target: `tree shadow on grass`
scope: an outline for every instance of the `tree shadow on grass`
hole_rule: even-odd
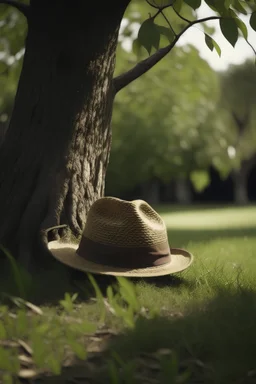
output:
[[[65,292],[72,294],[78,292],[80,301],[86,301],[95,297],[95,291],[87,274],[83,272],[68,267],[53,258],[46,269],[30,274],[20,265],[15,262],[15,267],[8,258],[1,254],[0,261],[0,303],[1,297],[12,296],[21,297],[38,305],[54,305],[58,304],[59,300],[63,299]],[[183,284],[183,280],[176,276],[170,275],[161,277],[147,279],[137,278],[130,278],[131,281],[135,283],[144,281],[153,285],[162,286],[177,286]],[[104,296],[107,290],[108,286],[112,286],[117,284],[117,280],[114,276],[100,275],[95,274],[94,278]]]
[[[159,316],[152,319],[138,318],[133,329],[127,330],[120,335],[115,337],[109,342],[107,350],[96,355],[89,355],[87,361],[65,369],[61,377],[53,382],[60,383],[72,382],[69,375],[73,376],[73,382],[78,379],[78,372],[84,369],[84,382],[80,377],[81,383],[112,383],[113,367],[116,367],[117,383],[177,383],[167,376],[163,377],[163,367],[168,370],[174,364],[173,351],[177,357],[177,374],[187,371],[191,374],[186,383],[225,384],[254,384],[256,380],[256,333],[255,329],[256,319],[256,292],[249,289],[236,288],[232,291],[228,290],[220,290],[214,299],[207,303],[202,303],[195,307],[188,308],[184,315],[163,317]],[[47,379],[37,383],[48,383]],[[133,380],[128,381],[128,373]],[[163,357],[166,361],[163,366]]]
[[[143,352],[151,353],[160,348],[176,349],[181,360],[190,359],[201,363],[202,383],[243,383],[256,381],[256,365],[255,361],[256,349],[256,334],[255,330],[256,318],[256,293],[249,290],[241,290],[236,292],[220,291],[216,297],[209,303],[199,308],[191,308],[190,312],[183,317],[170,319],[161,317],[150,320],[140,319],[137,323],[135,329],[128,332],[112,343],[111,348],[123,359],[130,359]]]
[[[85,302],[95,297],[95,291],[87,274],[83,272],[67,267],[58,262],[54,263],[52,268],[33,275],[29,275],[19,266],[20,277],[21,279],[20,285],[17,280],[17,276],[14,275],[11,267],[8,262],[2,262],[0,268],[0,294],[0,301],[7,296],[14,296],[21,297],[38,305],[57,305],[60,300],[64,298],[64,294],[67,292],[71,294],[78,293],[80,301]],[[130,278],[129,280],[136,284],[142,282],[160,287],[169,286],[177,287],[187,282],[178,276],[169,275],[167,276],[147,279],[139,278]],[[93,276],[104,297],[109,286],[117,286],[117,281],[114,276],[98,275]],[[23,290],[19,289],[22,284]]]

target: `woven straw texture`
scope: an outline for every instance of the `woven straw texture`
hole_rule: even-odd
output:
[[[133,247],[137,248],[142,247],[155,246],[159,244],[168,243],[167,232],[165,224],[161,217],[144,201],[138,200],[130,202],[110,197],[97,200],[92,206],[88,215],[87,221],[83,235],[93,241],[106,245],[111,245],[128,248]],[[189,267],[193,261],[193,255],[185,250],[173,248],[170,249],[171,256],[170,261],[165,264],[152,267],[135,269],[127,269],[100,264],[90,261],[84,257],[79,256],[77,252],[78,246],[77,244],[59,242],[60,241],[53,241],[48,244],[49,250],[56,259],[65,264],[73,268],[86,272],[118,276],[124,276],[149,277],[165,275],[182,271]],[[119,256],[122,257],[122,251]]]
[[[83,235],[88,238],[96,242],[108,245],[113,245],[121,247],[143,247],[155,245],[160,243],[167,242],[167,233],[165,224],[161,217],[157,214],[152,207],[142,200],[126,201],[111,197],[106,197],[96,201],[92,206],[89,212]]]

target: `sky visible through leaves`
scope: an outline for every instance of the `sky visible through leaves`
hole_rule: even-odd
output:
[[[217,41],[221,48],[222,53],[220,58],[216,52],[216,51],[211,52],[205,43],[204,34],[200,25],[197,25],[189,29],[181,38],[177,45],[178,46],[184,45],[190,43],[196,46],[200,53],[201,57],[205,59],[211,66],[214,70],[226,70],[229,64],[241,64],[248,58],[254,58],[254,53],[247,43],[243,39],[239,39],[235,48],[232,47],[222,34],[218,25],[218,21],[211,21],[206,24],[212,27],[216,26],[216,30],[212,37]],[[212,15],[215,13],[203,2],[201,6],[197,11],[198,18],[204,18]],[[249,40],[256,49],[256,32],[250,28],[248,31]],[[123,44],[124,48],[129,51],[131,50],[131,42],[128,37]],[[248,25],[249,16],[240,15],[240,18]],[[136,36],[139,28],[139,23],[138,26],[134,31]],[[126,26],[126,22],[124,19],[122,25]]]

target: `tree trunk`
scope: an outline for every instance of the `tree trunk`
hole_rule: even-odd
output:
[[[8,122],[0,122],[0,149],[3,143],[4,139],[8,126]]]
[[[239,205],[244,205],[248,204],[248,200],[247,183],[247,175],[243,174],[243,170],[241,168],[241,170],[234,172],[233,176],[234,192],[234,202]]]
[[[245,205],[249,203],[248,190],[248,186],[247,186],[249,174],[256,163],[256,152],[255,154],[251,156],[252,157],[248,159],[243,161],[240,169],[233,172],[232,176],[233,180],[234,192],[234,202],[239,205]]]
[[[31,0],[31,4],[24,62],[10,125],[0,152],[0,242],[10,249],[10,245],[14,246],[14,256],[19,259],[28,266],[46,248],[46,228],[66,223],[76,237],[80,235],[83,228],[88,210],[92,203],[104,194],[104,182],[109,156],[111,137],[110,126],[114,93],[112,82],[119,26],[129,0],[122,0],[115,2],[77,0],[73,3],[66,0]],[[54,232],[54,238],[58,238],[58,233]]]
[[[190,186],[189,181],[185,179],[179,179],[175,180],[175,199],[178,204],[191,204],[192,202],[192,194]]]
[[[156,205],[160,204],[160,192],[159,183],[157,179],[153,178],[153,179],[142,184],[141,188],[141,192],[142,198],[150,204],[152,205]]]

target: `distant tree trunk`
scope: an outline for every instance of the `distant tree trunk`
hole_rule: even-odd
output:
[[[249,203],[248,192],[248,186],[247,186],[249,174],[256,162],[256,153],[255,155],[251,157],[251,159],[243,161],[240,169],[233,172],[232,176],[233,180],[234,194],[234,202],[239,205],[245,205]]]
[[[244,205],[248,204],[249,200],[248,198],[247,183],[247,176],[243,171],[242,169],[233,173],[234,196],[234,202],[239,205]]]
[[[157,179],[153,179],[149,181],[142,184],[141,191],[142,198],[150,204],[152,205],[156,205],[160,203],[160,194],[159,183]]]
[[[73,3],[66,0],[31,0],[31,4],[25,57],[10,125],[0,152],[0,243],[14,250],[14,255],[27,265],[35,258],[42,254],[47,240],[45,229],[66,223],[76,237],[81,234],[89,207],[98,198],[103,195],[106,169],[108,163],[111,139],[110,126],[114,93],[112,83],[119,26],[129,0],[123,0],[112,2],[77,0]],[[54,232],[54,238],[58,238],[59,233]]]
[[[175,181],[173,180],[165,184],[164,189],[164,194],[163,198],[164,202],[169,202],[167,203],[174,202],[176,200],[175,197]]]
[[[178,179],[176,180],[175,181],[175,194],[176,202],[180,204],[191,204],[192,200],[192,194],[191,190],[190,185],[187,179]]]
[[[8,122],[0,122],[0,149],[2,145],[4,140],[5,135],[7,130],[8,124]]]

